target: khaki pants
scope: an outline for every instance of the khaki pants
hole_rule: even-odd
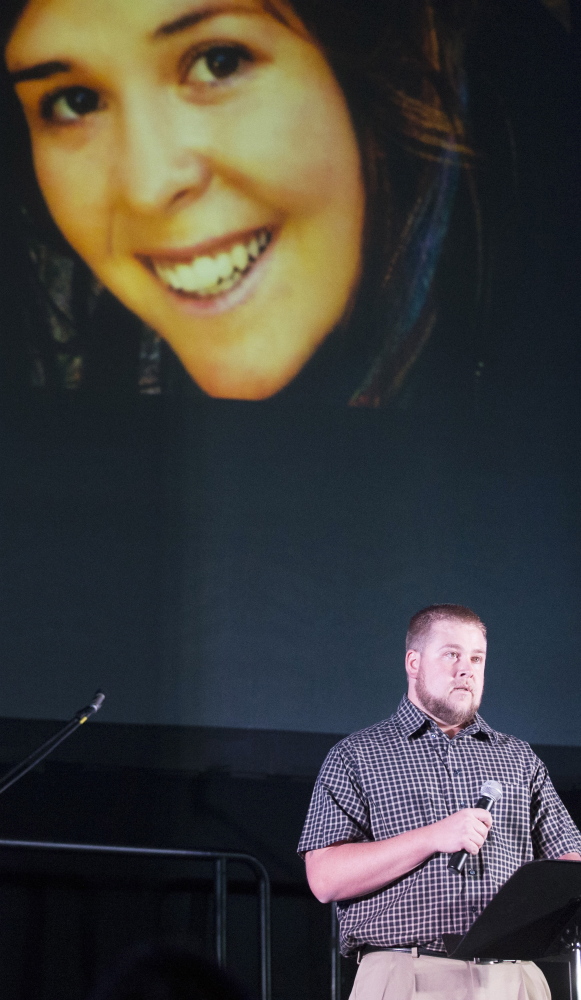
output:
[[[551,1000],[548,984],[541,970],[532,962],[483,965],[440,957],[423,956],[415,957],[410,953],[379,951],[363,955],[349,1000]]]

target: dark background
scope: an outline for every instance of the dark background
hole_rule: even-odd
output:
[[[381,411],[346,408],[345,373],[325,346],[295,381],[271,401],[251,403],[203,398],[172,359],[167,359],[169,391],[158,397],[140,397],[135,390],[44,394],[13,384],[6,388],[1,414],[3,588],[1,704],[5,717],[62,719],[99,684],[108,695],[103,721],[346,733],[394,710],[404,685],[402,661],[405,626],[412,612],[431,602],[452,601],[475,607],[490,629],[489,669],[484,709],[490,723],[537,743],[578,744],[579,470],[579,82],[569,37],[555,17],[531,0],[518,0],[490,9],[488,20],[469,48],[470,112],[478,158],[463,176],[436,283],[439,322],[396,398]],[[3,340],[18,343],[17,321],[7,313]],[[124,335],[111,327],[109,342]]]

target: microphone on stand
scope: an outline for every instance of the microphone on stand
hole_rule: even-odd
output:
[[[93,697],[89,704],[75,713],[74,719],[78,720],[79,724],[85,723],[89,717],[99,711],[105,699],[105,695],[102,691],[98,690]]]
[[[480,792],[480,797],[476,804],[475,808],[484,809],[491,812],[492,807],[502,796],[502,787],[499,782],[492,780],[488,780],[483,783]],[[448,864],[448,868],[462,874],[463,869],[468,858],[472,856],[465,850],[461,850],[452,854]]]
[[[88,705],[77,711],[71,720],[52,737],[29,755],[24,761],[9,770],[0,780],[0,795],[38,764],[92,715],[100,709],[105,699],[104,692],[97,691]]]

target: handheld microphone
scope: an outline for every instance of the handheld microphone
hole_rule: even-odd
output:
[[[492,807],[502,796],[502,787],[499,782],[492,780],[488,780],[483,783],[480,792],[480,797],[476,804],[475,808],[484,809],[491,812]],[[461,873],[470,854],[465,850],[460,850],[451,855],[448,865],[448,869]]]

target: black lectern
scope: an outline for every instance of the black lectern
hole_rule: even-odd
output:
[[[502,887],[465,935],[443,935],[449,958],[490,962],[508,960],[567,960],[570,964],[571,1000],[581,1000],[581,902],[581,863],[572,861],[535,861],[522,866]]]

